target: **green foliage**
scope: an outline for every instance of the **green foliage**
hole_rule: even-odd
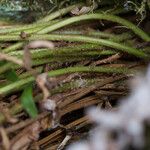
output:
[[[139,23],[145,19],[147,11],[147,7],[149,4],[150,3],[149,0],[144,0],[140,1],[136,0],[128,0],[130,1],[126,1],[124,5],[125,9],[130,10],[132,10],[136,12],[136,14],[139,14],[140,15],[139,19]]]
[[[15,82],[16,81],[19,79],[16,73],[13,69],[11,69],[7,71],[4,73],[5,78],[9,81]]]
[[[29,84],[29,85],[25,87],[23,92],[21,96],[21,104],[22,104],[24,109],[26,110],[30,117],[34,118],[37,117],[38,113],[38,111],[34,102],[33,99],[32,92],[33,94],[32,88],[32,84]]]
[[[27,0],[29,1],[23,0],[2,0],[0,3],[0,15],[3,17],[0,19],[7,17],[17,20],[25,19],[26,18],[31,17],[34,21],[35,17],[37,19],[42,16],[49,14],[50,14],[50,12],[58,10],[58,9],[63,8],[70,5],[75,4],[79,2],[83,2],[88,6],[94,6],[95,4],[100,7],[104,6],[108,6],[108,5],[112,7],[112,9],[117,7],[121,7],[128,11],[135,11],[139,17],[139,24],[145,18],[149,7],[150,7],[150,1],[148,0],[141,0],[143,1],[135,0],[91,0],[47,0]],[[27,13],[22,13],[22,12],[26,12]]]

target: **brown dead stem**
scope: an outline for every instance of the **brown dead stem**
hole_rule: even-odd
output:
[[[17,132],[15,131],[20,130],[25,127],[28,126],[34,122],[40,120],[45,117],[50,113],[46,112],[43,112],[43,113],[39,115],[36,119],[27,119],[26,121],[22,121],[19,123],[14,125],[7,128],[6,127],[6,131],[9,135],[9,133]]]
[[[32,141],[34,141],[38,140],[40,131],[41,128],[40,123],[41,122],[37,121],[36,122],[26,128],[15,137],[11,140],[11,150],[19,150],[30,145]]]
[[[93,62],[92,65],[94,65],[94,66],[108,63],[111,63],[116,60],[120,58],[121,56],[122,55],[118,53],[116,54],[115,54],[107,58]]]
[[[48,127],[49,129],[50,123],[50,116],[49,118],[48,113],[44,113],[45,114],[41,115],[41,116],[40,120],[38,117],[39,120],[37,120],[32,123],[28,121],[26,122],[26,126],[28,123],[28,126],[26,127],[14,137],[11,141],[11,150],[19,150],[25,148],[25,147],[28,148],[32,142],[37,141],[39,137],[40,132],[47,129]]]
[[[28,123],[28,127],[27,127],[24,129],[12,139],[11,144],[12,146],[13,144],[12,150],[18,150],[20,148],[24,147],[26,145],[30,145],[32,141],[36,141],[38,138],[39,133],[44,130],[48,128],[48,126],[51,127],[52,127],[52,125],[50,126],[50,123],[45,123],[44,119],[45,120],[50,118],[49,117],[47,114],[46,117],[47,118],[43,118],[41,119],[36,121],[35,123],[29,124],[28,120],[26,123]],[[84,98],[86,99],[82,101],[82,100],[77,103],[74,103],[74,106],[73,104],[69,107],[66,109],[70,112],[74,110],[75,110],[85,107],[95,104],[99,102],[99,100],[96,101],[98,102],[93,102],[89,97],[89,102],[85,102],[87,101],[87,98]],[[60,115],[65,115],[63,114],[67,113],[65,107],[62,111],[64,112]],[[11,131],[9,130],[11,129],[7,130],[7,131]],[[36,134],[35,132],[36,129]]]
[[[55,142],[53,141],[58,141],[58,137],[60,139],[62,136],[63,130],[61,129],[59,129],[57,130],[51,134],[40,140],[36,143],[38,145],[43,147],[49,144]],[[77,129],[77,130],[83,127],[84,126],[88,125],[90,122],[90,120],[86,117],[88,116],[85,116],[72,122],[65,126],[66,129]],[[59,142],[57,145],[58,148],[59,144]]]
[[[19,120],[17,118],[13,117],[12,116],[9,110],[9,108],[7,108],[7,107],[2,104],[4,103],[0,103],[0,111],[4,116],[7,122],[8,121],[10,123],[15,123]]]
[[[61,150],[65,148],[64,147],[67,145],[68,141],[72,138],[72,135],[66,135],[66,136],[59,146],[58,146],[57,150]]]
[[[26,148],[32,144],[35,140],[36,145],[36,146],[47,145],[48,143],[56,140],[56,138],[53,138],[53,140],[49,141],[52,136],[45,138],[42,139],[45,141],[36,142],[38,140],[39,134],[40,133],[45,130],[52,127],[53,126],[52,123],[53,119],[52,114],[50,118],[49,114],[51,113],[47,112],[44,112],[46,113],[43,113],[35,120],[30,119],[25,121],[24,122],[24,123],[21,122],[14,126],[6,129],[7,133],[13,133],[17,131],[19,131],[19,132],[11,141],[12,150],[16,150]],[[121,76],[113,77],[108,78],[103,80],[103,81],[98,84],[90,86],[90,88],[82,88],[72,93],[73,94],[66,95],[65,99],[60,104],[60,101],[57,101],[59,106],[60,111],[61,110],[59,115],[61,117],[70,112],[83,108],[97,104],[103,103],[103,100],[100,100],[99,97],[95,96],[90,96],[85,98],[81,98],[90,92],[97,89],[97,88],[102,87],[107,84],[120,80],[126,77],[127,76],[122,75]],[[84,120],[78,122],[78,120],[75,121],[75,122],[68,124],[70,125],[65,126],[66,129],[74,128],[74,130],[78,130],[77,129],[87,125],[88,123],[86,119],[86,121]],[[61,132],[57,133],[56,131],[55,135],[60,135],[60,136],[56,137],[62,141],[62,134],[61,136],[62,129],[60,129]],[[65,80],[66,83],[69,80]],[[69,76],[68,79],[70,79]],[[59,145],[58,143],[57,147]]]
[[[29,44],[24,47],[24,51],[23,60],[25,68],[30,71],[32,70],[32,63],[30,49],[33,49],[40,48],[44,47],[52,49],[54,48],[54,44],[52,42],[48,41],[44,41],[38,40],[40,41],[33,41],[29,43]]]
[[[59,104],[59,107],[63,107],[69,104],[70,103],[71,103],[76,100],[83,97],[84,96],[98,88],[103,86],[109,83],[116,82],[114,81],[120,80],[126,77],[123,75],[122,76],[112,77],[106,79],[102,82],[96,84],[89,87],[87,87],[79,89],[79,93],[73,96],[72,96],[71,100],[69,97],[64,100],[66,101],[61,101],[63,102]]]
[[[46,101],[50,95],[48,88],[47,89],[46,84],[48,81],[48,77],[47,73],[43,73],[43,74],[38,75],[36,79],[36,81],[41,90],[42,90],[43,94],[43,101]]]
[[[5,150],[9,150],[10,148],[10,144],[9,137],[8,137],[6,132],[4,128],[2,127],[0,127],[0,132],[2,141],[2,145],[4,149]]]

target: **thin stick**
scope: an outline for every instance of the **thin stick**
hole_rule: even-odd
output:
[[[110,63],[120,58],[121,56],[122,55],[118,53],[116,54],[115,54],[107,58],[100,60],[97,61],[92,63],[92,65],[95,65],[93,66],[103,64]]]
[[[72,138],[72,135],[66,135],[66,136],[59,146],[58,146],[57,150],[61,150],[65,148],[64,147],[67,145],[68,141]]]

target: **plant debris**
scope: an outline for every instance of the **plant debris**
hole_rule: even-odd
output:
[[[136,76],[137,72],[145,72],[149,62],[150,55],[149,51],[150,45],[150,31],[145,28],[149,22],[149,1],[145,0],[140,1],[112,0],[114,1],[100,0],[75,1],[69,0],[57,1],[49,0],[43,1],[39,0],[29,1],[10,1],[3,0],[0,4],[0,13],[4,14],[0,19],[0,125],[0,149],[11,150],[16,150],[39,149],[49,150],[76,149],[82,149],[121,150],[127,146],[129,150],[133,147],[148,147],[148,144],[143,142],[144,137],[143,130],[145,126],[140,124],[144,122],[143,115],[149,116],[149,113],[144,114],[148,109],[148,104],[141,100],[140,90],[143,86],[146,93],[149,88],[149,79],[137,80],[132,85],[133,89],[131,96],[127,99],[123,97],[129,95],[131,89],[128,84],[132,78]],[[139,114],[143,120],[139,123],[134,120]],[[84,112],[90,107],[97,107],[87,114]],[[71,144],[80,140],[85,138],[85,142],[79,142],[74,146]],[[139,132],[134,132],[134,127],[139,127]],[[93,129],[93,121],[99,125]],[[17,14],[17,18],[10,19]],[[87,141],[88,135],[90,130],[90,137]],[[12,10],[12,16],[9,14]],[[140,97],[140,101],[136,95]],[[88,140],[91,144],[89,146]]]

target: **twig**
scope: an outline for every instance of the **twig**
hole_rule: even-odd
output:
[[[39,137],[39,136],[41,125],[39,121],[37,121],[35,122],[31,125],[26,128],[15,137],[11,140],[11,150],[19,150],[23,148],[25,146],[27,146],[27,148],[32,141],[36,141]]]
[[[7,121],[14,124],[15,123],[19,120],[18,119],[14,117],[13,118],[8,108],[0,104],[0,114],[1,112],[4,116],[6,120]]]
[[[64,147],[67,145],[68,141],[73,137],[70,135],[66,135],[66,136],[62,142],[58,147],[57,150],[61,150],[65,148]]]
[[[0,127],[0,132],[2,140],[3,148],[6,150],[10,150],[10,142],[6,132],[4,128],[2,127]]]
[[[24,47],[24,51],[23,60],[25,68],[29,71],[35,72],[34,71],[31,67],[32,67],[31,56],[30,49],[33,48],[33,49],[37,48],[44,47],[52,49],[54,48],[54,44],[52,42],[39,40],[40,41],[35,41],[31,42],[27,45]]]
[[[92,63],[92,65],[96,66],[97,65],[103,64],[110,63],[120,58],[121,56],[122,55],[118,53],[116,54],[115,54],[107,58],[100,60],[97,61]]]
[[[48,112],[44,112],[40,114],[39,114],[37,118],[35,119],[27,119],[26,121],[22,121],[19,123],[15,125],[9,127],[5,129],[7,133],[8,134],[13,132],[17,132],[16,131],[21,129],[27,126],[28,126],[34,122],[39,120],[42,119],[48,115],[50,114]]]

